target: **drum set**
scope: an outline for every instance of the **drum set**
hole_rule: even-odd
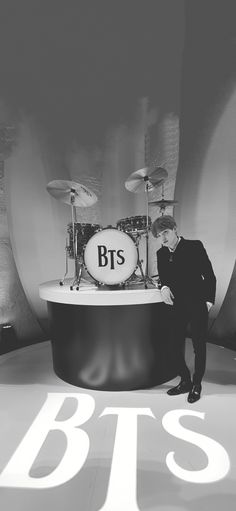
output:
[[[59,283],[62,287],[68,274],[68,259],[74,260],[74,278],[70,286],[71,291],[75,288],[78,292],[80,288],[83,269],[91,277],[96,286],[109,286],[109,288],[125,287],[132,283],[143,283],[145,288],[150,285],[158,288],[158,282],[149,276],[148,267],[149,237],[151,226],[151,219],[149,215],[149,205],[158,205],[162,214],[166,206],[161,202],[176,203],[175,201],[157,201],[149,202],[149,192],[158,186],[162,186],[168,175],[166,170],[161,167],[154,168],[146,167],[132,173],[125,182],[126,189],[134,193],[144,193],[146,205],[146,215],[129,217],[118,220],[115,227],[109,226],[104,228],[98,224],[77,222],[76,207],[90,207],[96,203],[98,197],[84,185],[74,181],[60,180],[51,181],[46,187],[50,195],[71,207],[71,221],[67,226],[67,235],[65,251],[66,255],[66,264],[64,277]],[[144,272],[143,262],[140,258],[139,244],[141,237],[145,237],[146,267]],[[140,275],[135,272],[139,269]]]

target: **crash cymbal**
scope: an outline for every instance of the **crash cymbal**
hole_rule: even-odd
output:
[[[55,180],[48,183],[46,188],[50,195],[64,203],[78,207],[87,207],[91,206],[97,202],[97,196],[84,185],[78,183],[73,181],[61,180]]]
[[[158,206],[161,208],[166,208],[164,207],[172,206],[178,204],[178,201],[172,200],[166,200],[162,199],[164,200],[154,201],[149,202],[149,205]]]
[[[125,183],[126,189],[132,192],[136,193],[140,193],[144,191],[148,186],[148,191],[152,191],[156,187],[162,184],[166,179],[168,175],[167,171],[161,167],[152,168],[148,167],[143,168],[138,170],[132,173],[128,178]]]

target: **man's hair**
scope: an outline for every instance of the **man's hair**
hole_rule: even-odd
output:
[[[173,217],[169,215],[164,215],[159,217],[152,223],[152,225],[151,230],[154,237],[157,237],[159,233],[165,230],[166,229],[172,229],[172,230],[177,226],[175,221]]]

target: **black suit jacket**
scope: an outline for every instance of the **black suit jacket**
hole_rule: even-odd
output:
[[[162,286],[166,285],[170,288],[174,296],[174,304],[195,304],[208,301],[214,303],[216,290],[216,278],[214,274],[212,266],[202,242],[198,240],[188,240],[181,238],[175,251],[172,254],[167,247],[162,247],[157,252],[157,264],[159,277],[161,281]]]

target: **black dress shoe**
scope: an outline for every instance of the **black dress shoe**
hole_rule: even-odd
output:
[[[187,399],[189,403],[193,403],[199,400],[201,396],[201,392],[202,388],[201,384],[196,384],[198,385],[193,385],[191,391],[190,391]]]
[[[182,394],[189,392],[192,388],[192,382],[190,381],[180,381],[180,382],[177,386],[170,388],[167,392],[167,394],[172,396]]]

